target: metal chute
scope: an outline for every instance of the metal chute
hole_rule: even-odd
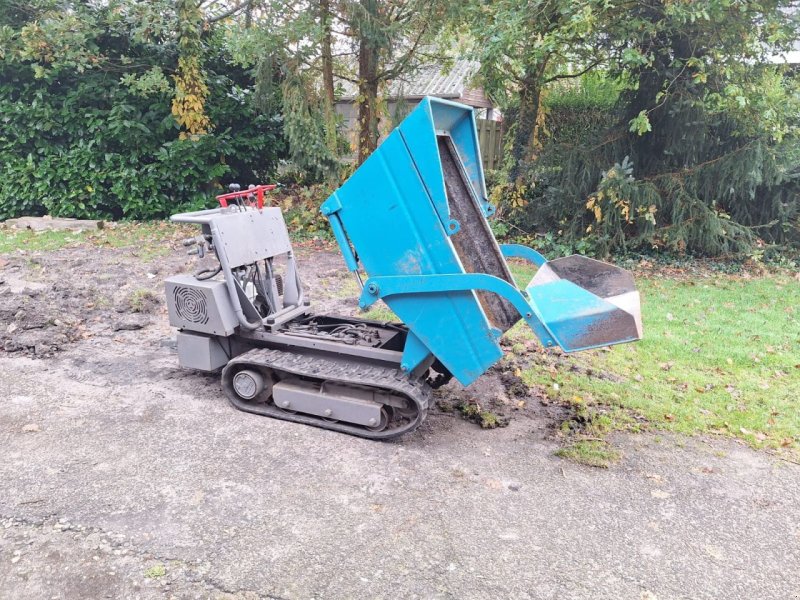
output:
[[[550,330],[559,346],[570,352],[638,340],[642,337],[641,315],[639,294],[636,290],[633,278],[629,272],[610,264],[578,255],[574,255],[546,262],[540,267],[526,289],[531,305],[538,311],[545,326]]]

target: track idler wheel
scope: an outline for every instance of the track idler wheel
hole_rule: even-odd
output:
[[[266,397],[271,396],[273,383],[272,378],[268,375],[256,369],[241,369],[234,374],[230,383],[233,391],[237,397],[246,402],[253,402],[266,391]]]

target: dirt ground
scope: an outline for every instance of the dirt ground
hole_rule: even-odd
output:
[[[614,437],[624,459],[609,470],[590,469],[555,457],[554,432],[567,415],[562,407],[545,404],[517,378],[513,361],[493,369],[468,390],[453,382],[436,393],[437,406],[421,429],[395,443],[376,443],[237,412],[223,400],[217,377],[179,370],[162,295],[163,278],[196,267],[174,240],[161,256],[145,256],[129,249],[74,247],[50,253],[28,252],[0,255],[0,445],[4,454],[0,472],[0,598],[493,598],[800,598],[800,468],[730,442],[648,435]],[[357,314],[352,284],[338,254],[308,246],[298,250],[301,273],[318,312]],[[472,401],[497,413],[509,426],[485,431],[461,418],[453,407]]]
[[[190,272],[197,268],[196,258],[185,256],[173,239],[174,250],[156,259],[142,260],[127,249],[67,248],[55,253],[36,252],[2,258],[3,273],[0,278],[0,348],[10,355],[43,359],[53,358],[80,342],[88,355],[96,354],[90,348],[105,345],[109,338],[119,338],[122,331],[136,331],[135,339],[140,343],[174,346],[174,335],[162,327],[167,321],[163,292],[163,279],[175,273]],[[524,354],[508,362],[497,365],[467,390],[457,385],[446,386],[437,396],[437,408],[444,412],[458,412],[460,407],[470,405],[497,416],[500,427],[515,417],[530,411],[550,413],[556,426],[567,414],[563,407],[552,406],[525,385],[514,372],[527,363]],[[297,249],[305,286],[317,312],[324,314],[359,315],[353,279],[344,267],[340,255],[322,246],[311,246]]]

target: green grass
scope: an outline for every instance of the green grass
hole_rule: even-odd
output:
[[[85,240],[84,234],[67,231],[52,231],[36,232],[29,230],[12,230],[0,229],[0,254],[12,252],[17,250],[44,251],[54,251],[72,245],[77,245]]]
[[[618,461],[621,456],[620,452],[604,440],[594,439],[589,440],[585,439],[576,439],[555,452],[556,456],[564,458],[589,466],[601,468],[608,468],[612,464]]]
[[[656,428],[689,434],[707,432],[736,436],[757,447],[800,449],[800,281],[787,272],[755,277],[708,274],[693,279],[636,278],[642,297],[644,339],[639,342],[557,358],[556,369],[547,369],[547,360],[538,360],[521,374],[526,383],[541,387],[554,400],[610,407],[611,428],[629,426],[631,412],[644,418]],[[514,328],[509,335],[516,344],[533,336],[523,323]],[[530,275],[516,267],[517,274],[526,282]]]
[[[162,564],[157,564],[146,570],[144,574],[146,578],[154,579],[158,579],[166,575],[166,567]]]
[[[87,246],[121,248],[130,248],[133,255],[148,261],[167,255],[174,251],[172,244],[182,239],[197,235],[199,230],[190,226],[173,224],[166,221],[151,221],[149,222],[121,222],[107,225],[103,229],[83,232],[59,231],[50,231],[36,232],[28,230],[0,229],[0,254],[19,250],[30,251],[55,251],[66,247]]]
[[[508,261],[508,265],[514,279],[518,287],[524,290],[531,279],[535,272],[535,267],[526,261],[518,259],[512,259]]]
[[[132,311],[137,313],[146,312],[149,310],[151,306],[158,303],[158,295],[150,289],[140,288],[132,292],[129,297],[129,306]]]
[[[381,302],[378,302],[373,305],[367,310],[359,315],[364,318],[379,321],[399,322],[398,317],[385,305]]]

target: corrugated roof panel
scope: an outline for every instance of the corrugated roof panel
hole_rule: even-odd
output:
[[[477,71],[480,65],[477,61],[465,59],[457,59],[451,69],[443,71],[444,67],[438,64],[426,65],[420,68],[409,78],[399,78],[392,81],[388,87],[388,98],[404,97],[409,98],[422,97],[427,95],[443,98],[460,98],[463,92],[467,89],[471,79]],[[351,82],[337,80],[343,91],[341,99],[347,101],[351,101],[355,98],[357,91],[357,86]]]

